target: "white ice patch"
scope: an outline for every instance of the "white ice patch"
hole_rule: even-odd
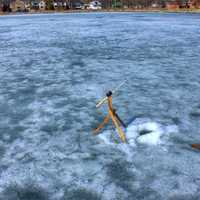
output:
[[[163,134],[163,130],[161,127],[161,125],[155,122],[144,122],[146,123],[137,124],[131,123],[128,127],[126,132],[127,140],[129,141],[130,138],[130,144],[131,144],[136,141],[136,142],[144,144],[153,145],[157,145],[161,143],[161,137]],[[134,137],[134,141],[133,139]]]
[[[177,133],[179,128],[175,125],[163,125],[159,123],[153,121],[149,119],[137,119],[130,123],[129,125],[126,129],[125,132],[126,138],[130,146],[137,146],[137,144],[154,145],[154,146],[162,144],[164,144],[168,138],[171,133]],[[112,138],[111,135],[112,135],[111,131],[105,131],[98,136],[104,144],[113,144]],[[117,134],[117,131],[114,132]]]
[[[106,144],[112,144],[111,137],[110,139],[111,132],[109,131],[104,131],[104,132],[98,135],[98,136],[103,143]]]

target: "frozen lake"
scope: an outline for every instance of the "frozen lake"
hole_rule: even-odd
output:
[[[4,16],[0,17],[0,200],[143,200],[183,200],[200,199],[200,151],[191,149],[190,144],[200,142],[200,14],[121,13],[89,13],[87,14],[59,14]],[[99,110],[95,108],[96,102],[110,89],[114,88],[126,78],[127,82],[113,100],[120,116],[126,123],[130,123],[127,129],[128,144],[117,143],[110,137],[113,133],[113,127],[111,123],[100,136],[94,137],[92,131],[103,119],[107,112],[106,105]],[[140,136],[140,132],[147,129],[153,131],[151,135]]]

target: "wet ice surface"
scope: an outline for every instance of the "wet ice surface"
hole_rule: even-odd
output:
[[[113,13],[109,14],[102,13],[92,14],[61,14],[0,17],[0,200],[40,200],[50,199],[54,200],[93,199],[113,200],[120,199],[154,199],[170,200],[185,199],[198,199],[200,195],[200,152],[190,149],[189,144],[200,142],[200,103],[199,99],[200,79],[200,60],[199,56],[200,48],[200,15],[196,14]],[[105,105],[100,111],[96,111],[95,106],[96,101],[105,94],[107,90],[114,87],[126,78],[128,82],[121,90],[119,96],[114,97],[114,104],[120,116],[126,123],[130,122],[126,132],[129,144],[120,144],[111,124],[101,134],[94,138],[92,131],[104,117],[107,111]]]

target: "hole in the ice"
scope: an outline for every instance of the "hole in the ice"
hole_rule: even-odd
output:
[[[170,137],[174,135],[177,135],[178,131],[178,126],[173,124],[166,125],[152,121],[148,119],[134,119],[136,120],[131,123],[130,123],[126,129],[124,129],[124,131],[127,141],[129,145],[134,146],[142,144],[147,145],[158,145],[167,143]],[[105,131],[98,135],[98,136],[101,140],[102,141],[108,144],[121,142],[117,130],[114,130],[114,132],[110,130],[111,131]]]
[[[15,184],[12,184],[6,188],[5,189],[3,192],[2,199],[7,200],[47,200],[49,199],[49,195],[48,192],[38,186],[37,186],[33,184],[28,184],[23,186]]]
[[[62,199],[63,200],[101,200],[100,196],[97,193],[89,191],[89,190],[82,188],[77,188],[79,189],[67,190],[66,190]]]
[[[153,130],[142,129],[144,130],[139,131],[139,136],[145,135],[153,132],[151,131]]]

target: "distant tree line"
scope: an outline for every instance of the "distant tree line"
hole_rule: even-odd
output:
[[[102,0],[103,7],[108,8],[119,8],[123,7],[132,8],[142,8],[140,9],[145,8],[152,7],[152,5],[154,5],[158,7],[164,7],[167,0]]]
[[[10,12],[11,11],[10,6],[10,0],[0,0],[0,2],[1,8],[3,12]]]

